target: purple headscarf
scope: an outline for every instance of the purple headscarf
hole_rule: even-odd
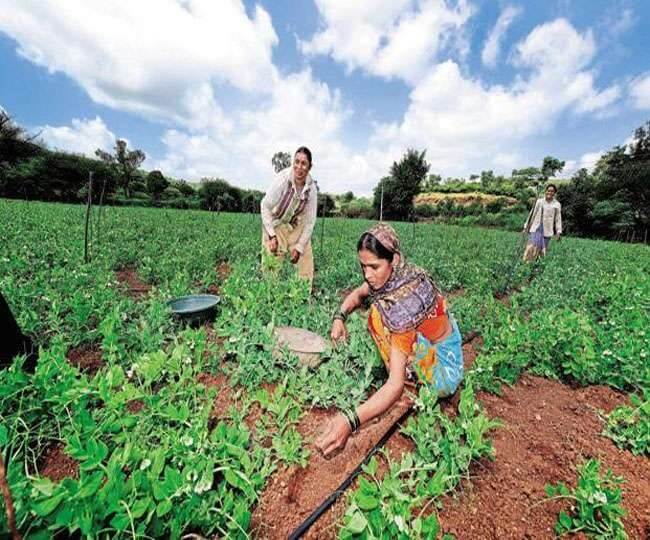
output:
[[[436,307],[441,293],[425,270],[406,261],[400,250],[399,239],[396,232],[389,224],[379,223],[366,232],[375,237],[388,251],[399,256],[399,263],[393,265],[391,275],[385,284],[377,290],[371,290],[371,300],[378,310],[381,316],[383,324],[392,332],[402,333],[413,330],[423,322]]]

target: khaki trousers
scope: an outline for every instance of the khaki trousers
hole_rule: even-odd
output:
[[[278,249],[275,256],[282,259],[294,249],[303,231],[303,223],[299,217],[295,226],[288,224],[281,224],[275,227],[275,231],[278,242]],[[313,255],[311,243],[311,238],[307,243],[304,250],[297,263],[297,271],[300,278],[309,280],[311,286],[313,282],[314,270]],[[262,242],[263,248],[268,255],[272,255],[267,245],[270,239],[264,227],[262,227]]]

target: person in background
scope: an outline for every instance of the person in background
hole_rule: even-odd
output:
[[[398,236],[391,226],[380,222],[360,237],[357,245],[358,259],[365,282],[349,294],[334,317],[330,335],[334,342],[345,341],[348,335],[345,322],[349,314],[367,298],[371,303],[368,320],[368,328],[388,371],[388,379],[379,390],[357,408],[337,413],[327,424],[315,444],[325,457],[345,447],[348,437],[365,423],[387,411],[401,398],[405,385],[418,383],[431,385],[439,397],[447,397],[455,393],[463,377],[463,363],[462,342],[458,325],[447,309],[445,299],[426,271],[406,261],[401,252]]]
[[[540,255],[545,256],[552,236],[559,240],[562,232],[561,204],[555,198],[557,191],[557,187],[553,184],[547,184],[545,191],[545,197],[537,199],[524,225],[523,234],[528,234],[528,241],[524,255],[524,261],[535,261]]]
[[[311,240],[317,214],[317,186],[310,174],[312,166],[312,152],[302,145],[295,153],[292,166],[280,171],[261,201],[262,233],[262,243],[267,255],[283,258],[288,254],[292,263],[297,265],[298,276],[313,282],[314,267]]]

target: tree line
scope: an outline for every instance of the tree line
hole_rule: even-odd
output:
[[[408,149],[399,161],[394,161],[388,172],[376,185],[371,198],[357,197],[350,191],[341,195],[319,193],[319,215],[406,221],[425,219],[459,224],[499,226],[515,229],[519,228],[530,206],[545,184],[552,180],[558,187],[558,199],[562,204],[565,229],[568,233],[583,236],[647,242],[650,201],[650,121],[637,129],[630,144],[616,146],[599,159],[592,171],[580,169],[570,179],[554,180],[566,163],[548,155],[539,167],[516,169],[508,176],[496,175],[491,169],[466,178],[447,178],[431,173],[425,150]],[[129,148],[125,140],[117,139],[111,153],[98,148],[94,158],[49,149],[21,127],[4,111],[0,110],[0,197],[78,203],[86,200],[89,174],[93,173],[94,188],[93,199],[105,194],[105,203],[121,205],[154,206],[236,212],[259,212],[263,191],[235,187],[222,178],[203,178],[198,185],[168,176],[157,170],[147,172],[140,168],[146,156],[141,150]],[[415,196],[424,192],[451,193],[477,192],[497,196],[488,203],[459,204],[448,198],[434,204],[414,205]],[[291,153],[279,151],[270,160],[276,172],[291,165]],[[506,196],[517,201],[506,203]]]

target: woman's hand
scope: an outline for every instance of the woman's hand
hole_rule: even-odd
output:
[[[268,244],[269,251],[274,254],[277,252],[278,248],[278,241],[276,236],[274,236],[269,239]]]
[[[315,442],[315,446],[322,454],[326,458],[331,457],[333,453],[344,448],[351,433],[351,429],[349,424],[345,417],[341,413],[337,413],[327,424],[324,430]]]
[[[291,252],[291,259],[290,259],[293,264],[297,263],[301,255],[300,252],[296,249],[292,249]]]
[[[330,337],[334,343],[338,343],[347,340],[348,336],[348,332],[343,321],[340,319],[335,319],[332,324],[331,332],[330,333]]]

